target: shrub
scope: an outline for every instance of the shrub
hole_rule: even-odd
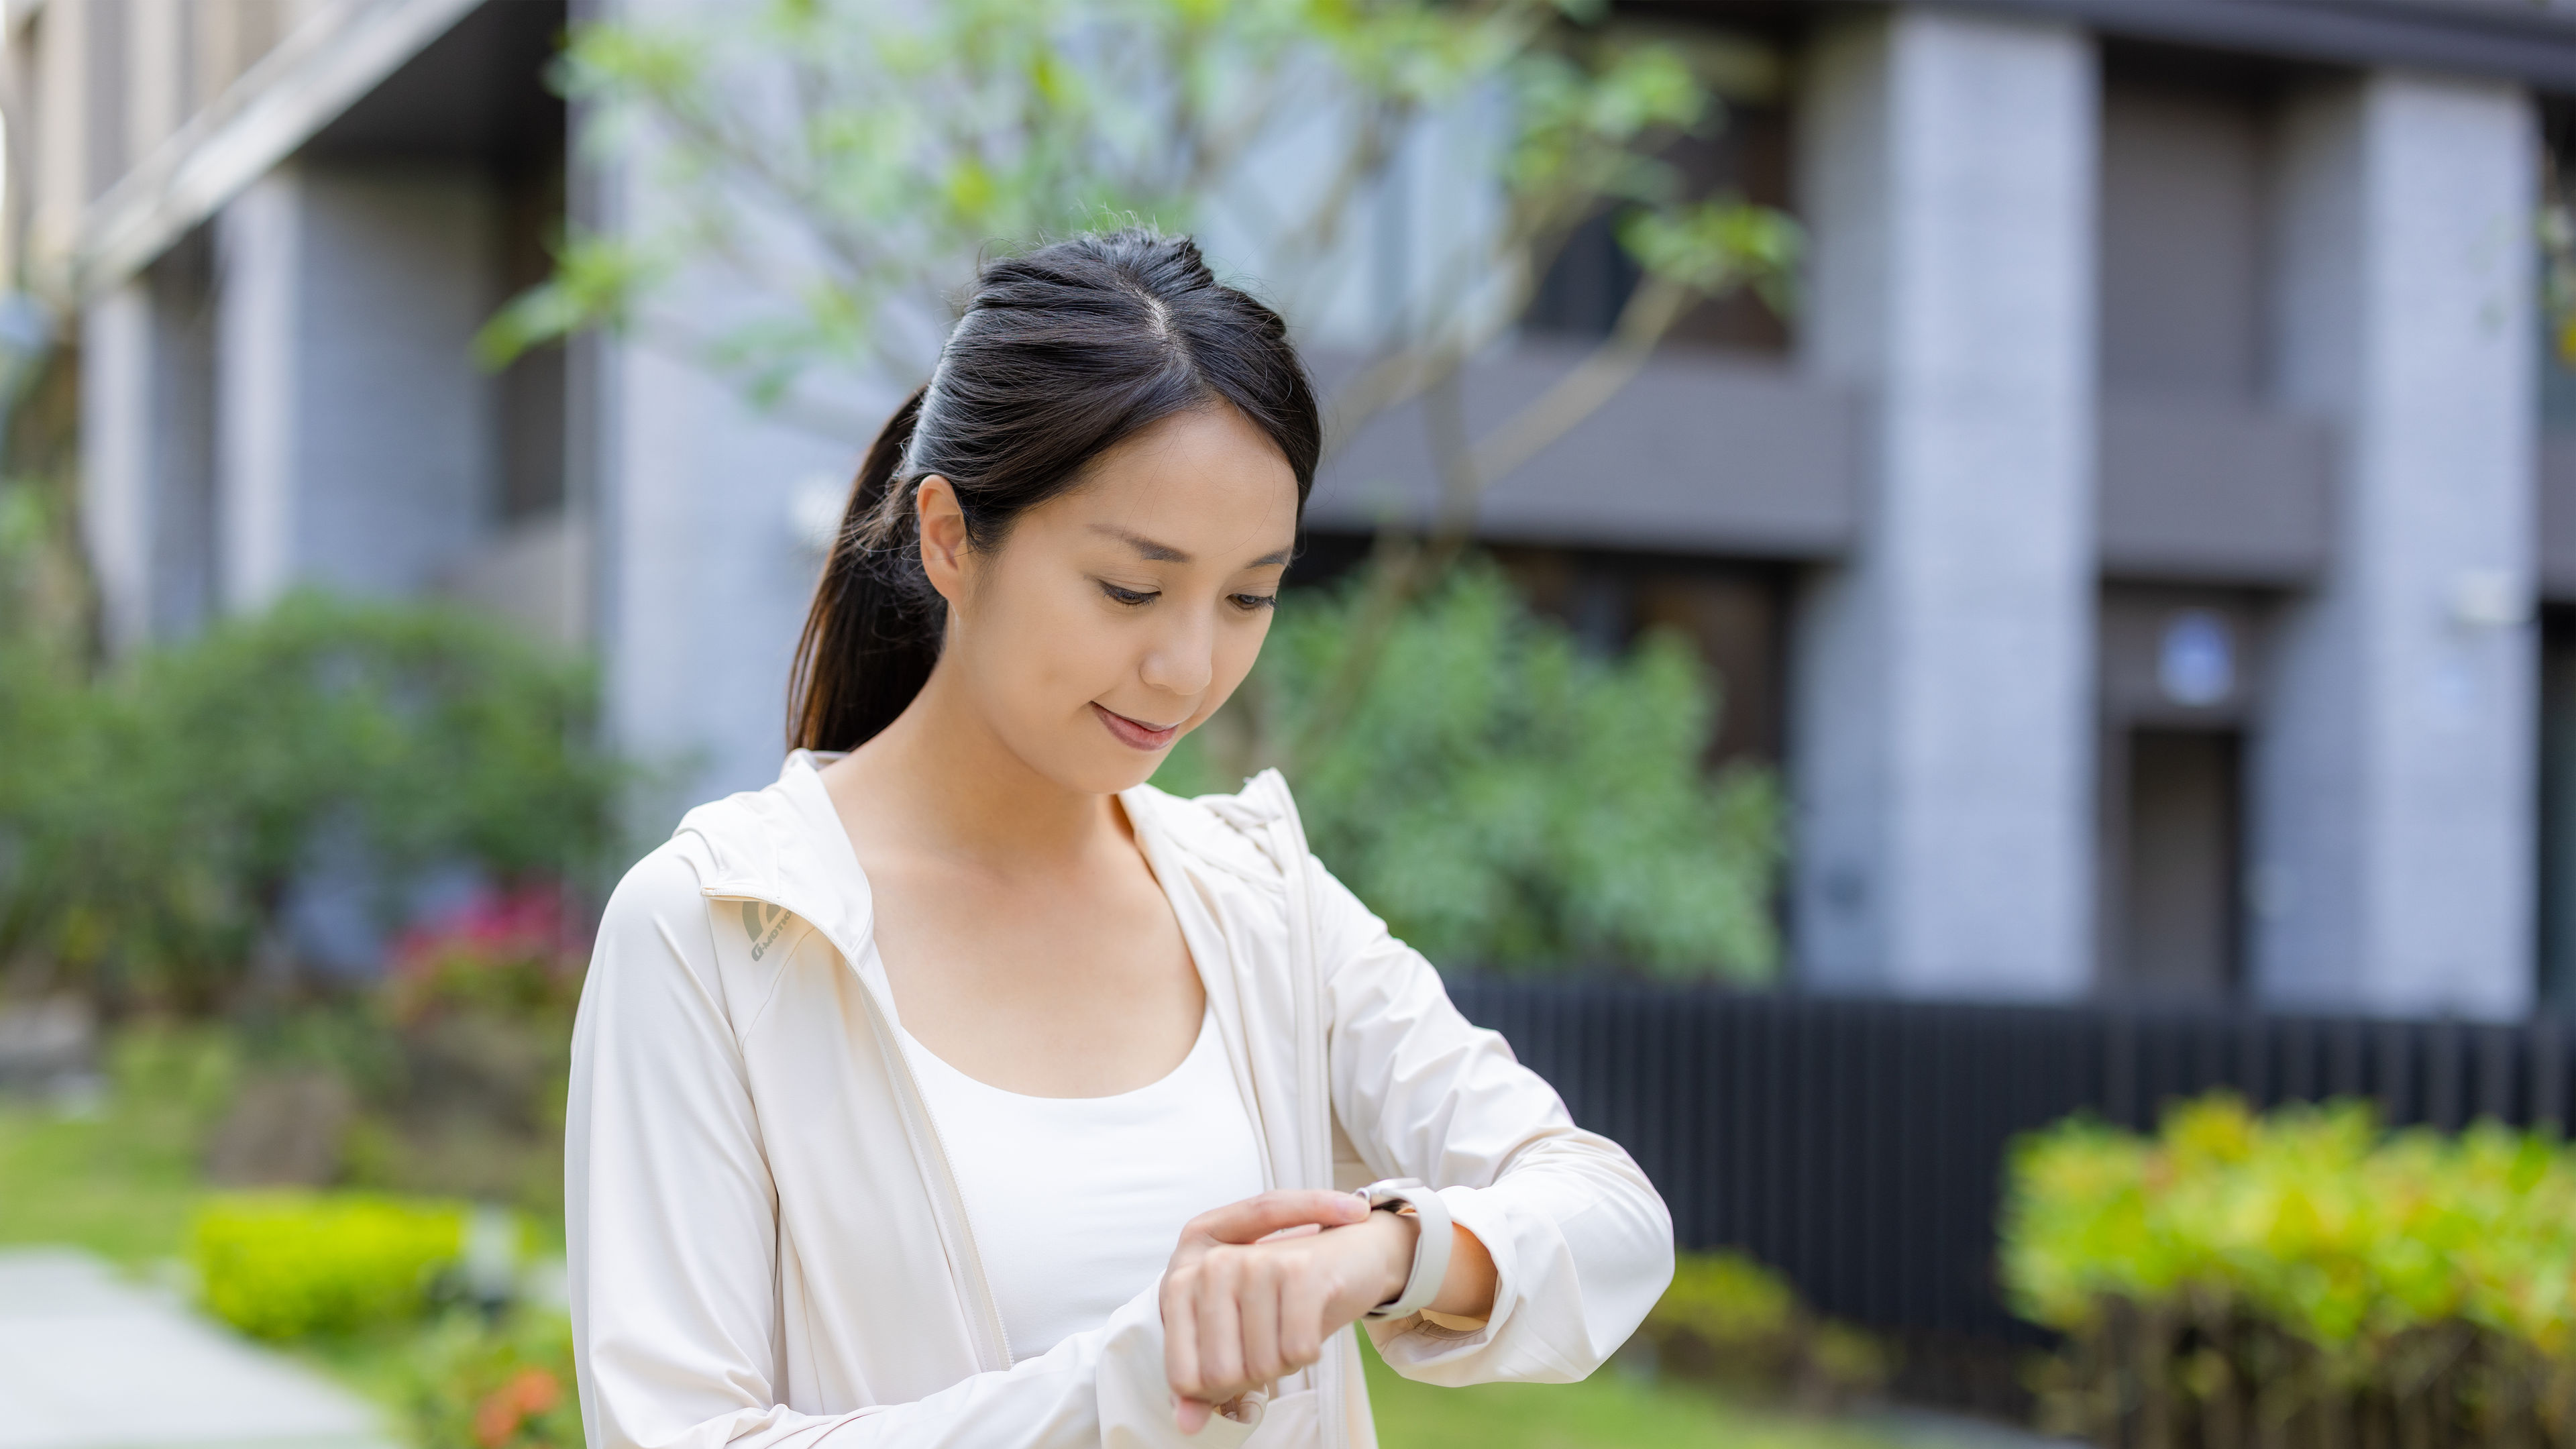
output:
[[[1785,1399],[1811,1409],[1835,1408],[1878,1391],[1890,1370],[1885,1351],[1865,1333],[1810,1313],[1784,1278],[1739,1253],[1680,1253],[1672,1283],[1640,1330],[1656,1347],[1659,1367],[1679,1375],[1716,1381],[1737,1395],[1755,1399]]]
[[[219,1195],[200,1207],[193,1224],[189,1254],[208,1310],[253,1337],[280,1340],[319,1334],[344,1334],[417,1319],[429,1305],[441,1275],[454,1267],[462,1254],[467,1210],[460,1204],[374,1195],[269,1192]]]
[[[32,955],[75,982],[197,1009],[223,1005],[256,960],[279,972],[293,966],[284,920],[296,882],[326,870],[374,884],[381,912],[390,919],[408,882],[431,870],[466,865],[503,884],[587,879],[605,863],[623,769],[593,744],[594,691],[588,671],[547,656],[483,619],[446,607],[354,603],[294,595],[263,615],[222,622],[188,642],[145,651],[92,681],[68,671],[0,668],[0,962]]]
[[[488,1323],[481,1315],[451,1314],[426,1331],[408,1355],[407,1373],[397,1395],[407,1416],[415,1449],[580,1449],[583,1437],[575,1386],[570,1324],[562,1313],[523,1308]]]
[[[2383,1135],[2366,1104],[2286,1108],[2262,1118],[2227,1094],[2176,1107],[2152,1140],[2083,1120],[2065,1123],[2016,1144],[2008,1169],[2002,1260],[2004,1286],[2019,1312],[2068,1336],[2038,1384],[2053,1427],[2146,1446],[2235,1443],[2256,1430],[2304,1444],[2576,1443],[2576,1158],[2552,1139],[2484,1124],[2452,1138],[2421,1130]]]
[[[367,1110],[350,1139],[347,1165],[351,1182],[401,1191],[452,1194],[508,1203],[539,1220],[560,1221],[562,1212],[562,1135],[573,1016],[588,955],[585,936],[566,919],[560,891],[538,890],[480,897],[455,914],[414,928],[398,941],[377,999],[391,1081],[366,1095]]]
[[[1531,612],[1493,564],[1471,560],[1397,620],[1354,711],[1292,779],[1314,848],[1396,932],[1439,962],[1514,971],[1609,961],[1667,976],[1767,980],[1779,959],[1770,903],[1781,850],[1778,791],[1769,771],[1735,766],[1712,776],[1702,764],[1717,721],[1718,689],[1687,642],[1669,632],[1650,635],[1622,659],[1589,656],[1566,629]],[[1351,647],[1361,590],[1339,585],[1286,600],[1254,674],[1227,709],[1173,752],[1156,783],[1183,794],[1233,788],[1241,772],[1277,762],[1306,727]]]

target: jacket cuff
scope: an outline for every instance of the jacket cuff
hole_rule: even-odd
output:
[[[1406,1377],[1434,1383],[1473,1383],[1473,1361],[1500,1339],[1520,1306],[1522,1280],[1507,1204],[1491,1189],[1452,1186],[1438,1192],[1456,1224],[1475,1235],[1495,1265],[1495,1290],[1492,1308],[1482,1325],[1465,1330],[1437,1324],[1419,1314],[1397,1319],[1368,1322],[1366,1326],[1384,1361]]]

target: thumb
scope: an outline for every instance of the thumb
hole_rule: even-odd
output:
[[[1334,1227],[1365,1221],[1369,1211],[1364,1201],[1354,1193],[1325,1190],[1276,1190],[1214,1209],[1190,1221],[1184,1230],[1184,1238],[1198,1238],[1212,1243],[1251,1244],[1283,1229],[1301,1226]]]

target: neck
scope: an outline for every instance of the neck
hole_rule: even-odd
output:
[[[1110,796],[1069,789],[1034,769],[995,732],[945,668],[935,668],[921,692],[897,719],[858,751],[849,763],[867,780],[870,798],[901,811],[921,844],[1002,869],[1041,867],[1075,858],[1126,827]]]

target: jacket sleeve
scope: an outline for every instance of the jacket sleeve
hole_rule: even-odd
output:
[[[1188,1438],[1173,1426],[1155,1289],[1132,1299],[1106,1322],[1006,1371],[977,1373],[918,1401],[823,1416],[782,1405],[777,1199],[758,1131],[758,1112],[718,978],[714,938],[695,869],[667,846],[628,874],[605,913],[576,1024],[567,1119],[567,1236],[576,1363],[586,1439],[592,1449],[785,1449],[971,1445],[978,1449],[1150,1449],[1160,1445],[1237,1449],[1253,1425],[1219,1418]]]
[[[1552,1086],[1517,1061],[1499,1034],[1471,1025],[1454,1007],[1431,963],[1398,939],[1319,863],[1309,859],[1318,953],[1331,1013],[1330,1076],[1334,1113],[1362,1157],[1377,1175],[1417,1177],[1438,1189],[1457,1222],[1481,1241],[1498,1270],[1495,1301],[1487,1322],[1471,1331],[1445,1327],[1420,1316],[1366,1324],[1385,1361],[1404,1377],[1450,1386],[1501,1380],[1565,1382],[1583,1379],[1623,1344],[1669,1284],[1673,1270],[1672,1221],[1658,1193],[1627,1153],[1611,1140],[1576,1127]]]

